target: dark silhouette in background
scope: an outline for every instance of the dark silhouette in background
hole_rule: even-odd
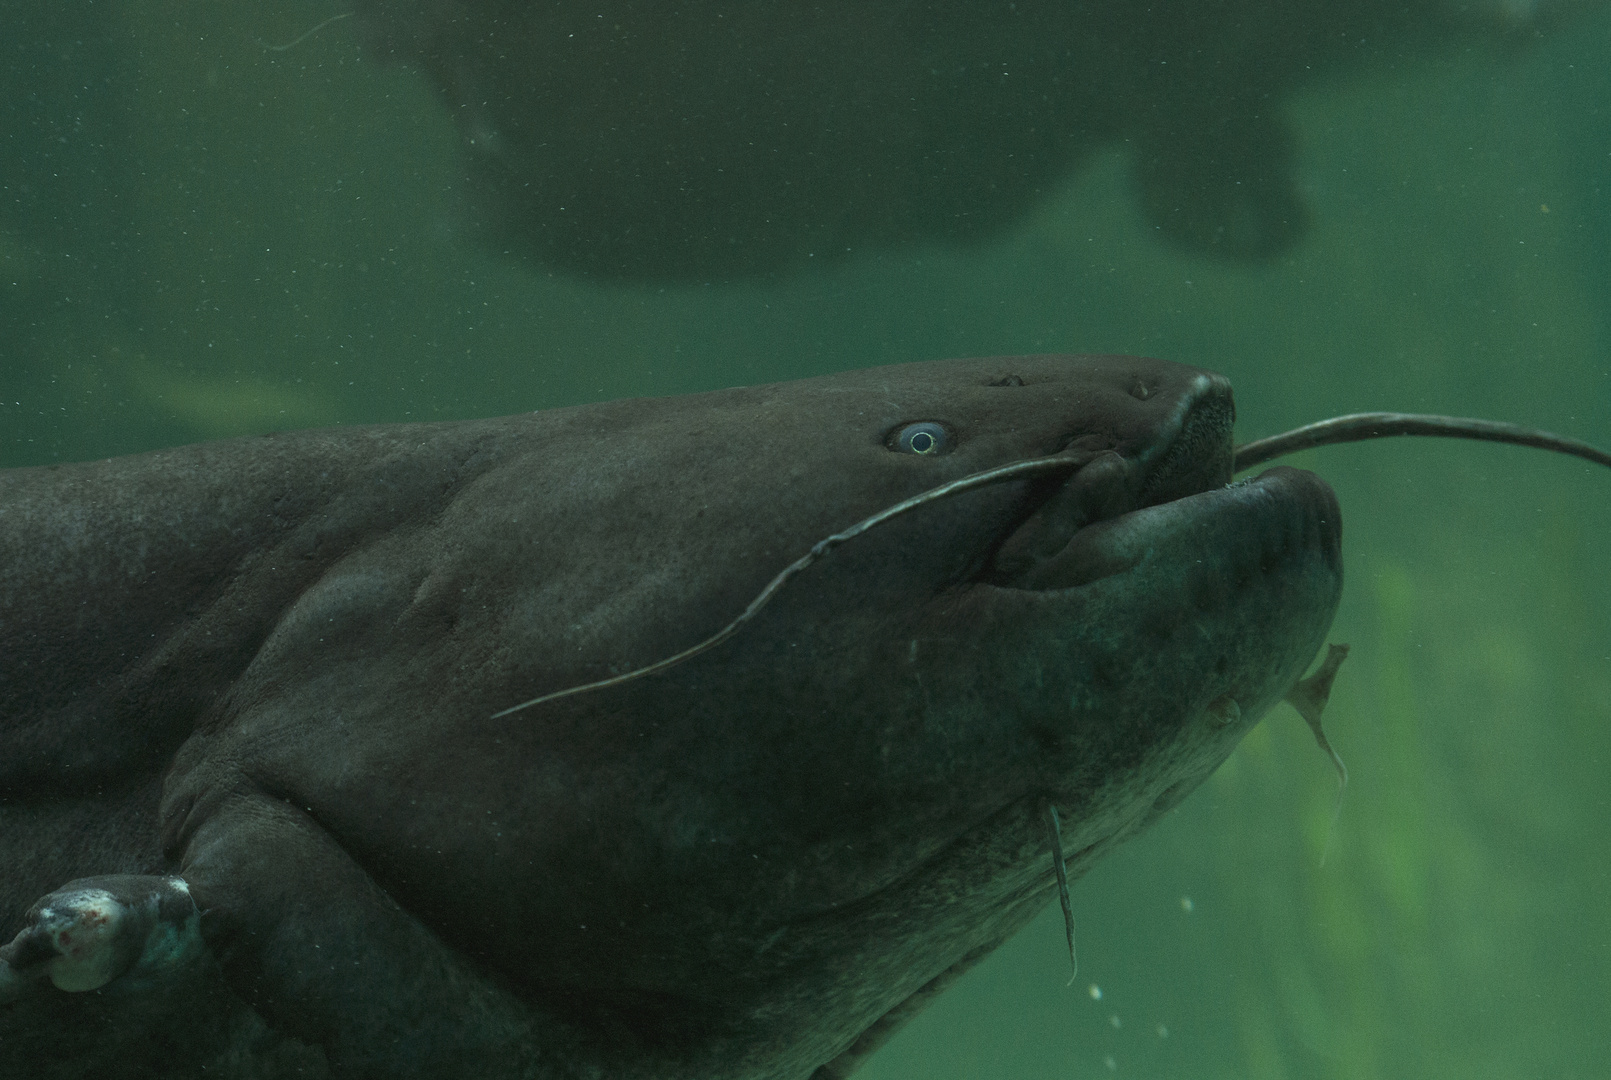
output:
[[[1293,182],[1293,141],[1280,115],[1286,96],[1330,70],[1373,63],[1445,41],[1513,38],[1536,30],[1539,5],[1413,0],[1204,0],[1093,4],[1056,0],[829,0],[808,4],[762,4],[747,0],[551,2],[516,0],[359,0],[359,14],[371,52],[426,71],[451,108],[469,149],[472,222],[489,244],[576,271],[613,278],[708,280],[769,274],[871,248],[917,241],[977,241],[1017,219],[1096,149],[1119,143],[1127,151],[1137,199],[1162,236],[1180,248],[1226,258],[1260,261],[1284,251],[1302,235],[1306,214]]]

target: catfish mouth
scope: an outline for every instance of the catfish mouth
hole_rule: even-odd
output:
[[[1234,408],[1227,383],[1207,377],[1147,444],[1128,455],[1112,449],[1091,453],[1085,463],[1067,477],[1037,482],[1028,494],[1024,516],[993,553],[980,580],[999,587],[1041,591],[1073,588],[1127,569],[1131,561],[1107,542],[1129,517],[1140,512],[1228,486],[1232,480]]]

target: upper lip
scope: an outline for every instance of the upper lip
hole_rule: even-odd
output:
[[[1103,552],[1088,528],[1141,510],[1226,485],[1231,479],[1231,425],[1234,415],[1228,392],[1217,383],[1207,383],[1188,400],[1159,438],[1129,456],[1110,450],[1095,453],[1069,476],[1031,488],[1028,512],[990,558],[982,579],[994,585],[1026,589],[1070,588],[1123,569]]]

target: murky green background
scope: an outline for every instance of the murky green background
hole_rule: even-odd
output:
[[[118,117],[127,143],[63,162],[118,178],[128,235],[96,235],[109,213],[70,181],[34,199],[31,238],[0,232],[0,465],[72,460],[279,427],[499,414],[623,395],[674,393],[908,360],[1021,351],[1126,351],[1174,358],[1226,371],[1237,385],[1243,438],[1363,408],[1450,412],[1517,420],[1611,445],[1611,12],[1591,13],[1516,51],[1451,48],[1329,79],[1290,102],[1314,226],[1295,252],[1257,269],[1187,257],[1159,244],[1134,207],[1117,153],[1098,158],[1020,226],[985,247],[876,254],[768,284],[664,288],[600,285],[488,258],[453,231],[458,139],[442,106],[417,76],[366,60],[343,22],[284,52],[267,51],[332,13],[323,2],[228,4],[135,0],[95,12],[116,25],[96,55],[106,77],[81,89],[85,110]],[[1328,719],[1354,777],[1323,865],[1336,782],[1296,715],[1278,709],[1171,818],[1076,885],[1082,968],[1073,988],[1051,910],[916,1021],[866,1067],[867,1078],[1583,1078],[1611,1076],[1611,473],[1562,458],[1482,445],[1397,441],[1306,454],[1343,498],[1349,581],[1333,639],[1353,644]],[[68,56],[83,40],[30,41],[29,4],[8,0],[9,48]]]

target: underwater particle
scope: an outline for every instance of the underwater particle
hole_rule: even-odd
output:
[[[1169,1033],[1167,1026],[1159,1022],[1156,1029],[1157,1034],[1160,1039],[1164,1039],[1168,1037]]]
[[[1111,1055],[1104,1057],[1104,1063],[1110,1071],[1117,1071],[1117,1063],[1115,1058]]]
[[[1101,1001],[1103,994],[1101,989],[1096,983],[1091,983],[1088,989],[1089,996],[1095,1001]]]
[[[1112,1014],[1109,1018],[1109,1023],[1113,1028],[1118,1029],[1122,1027],[1121,1020],[1118,1014]]]
[[[1182,911],[1189,914],[1194,910],[1194,904],[1190,896],[1187,895],[1180,898],[1180,906]]]

